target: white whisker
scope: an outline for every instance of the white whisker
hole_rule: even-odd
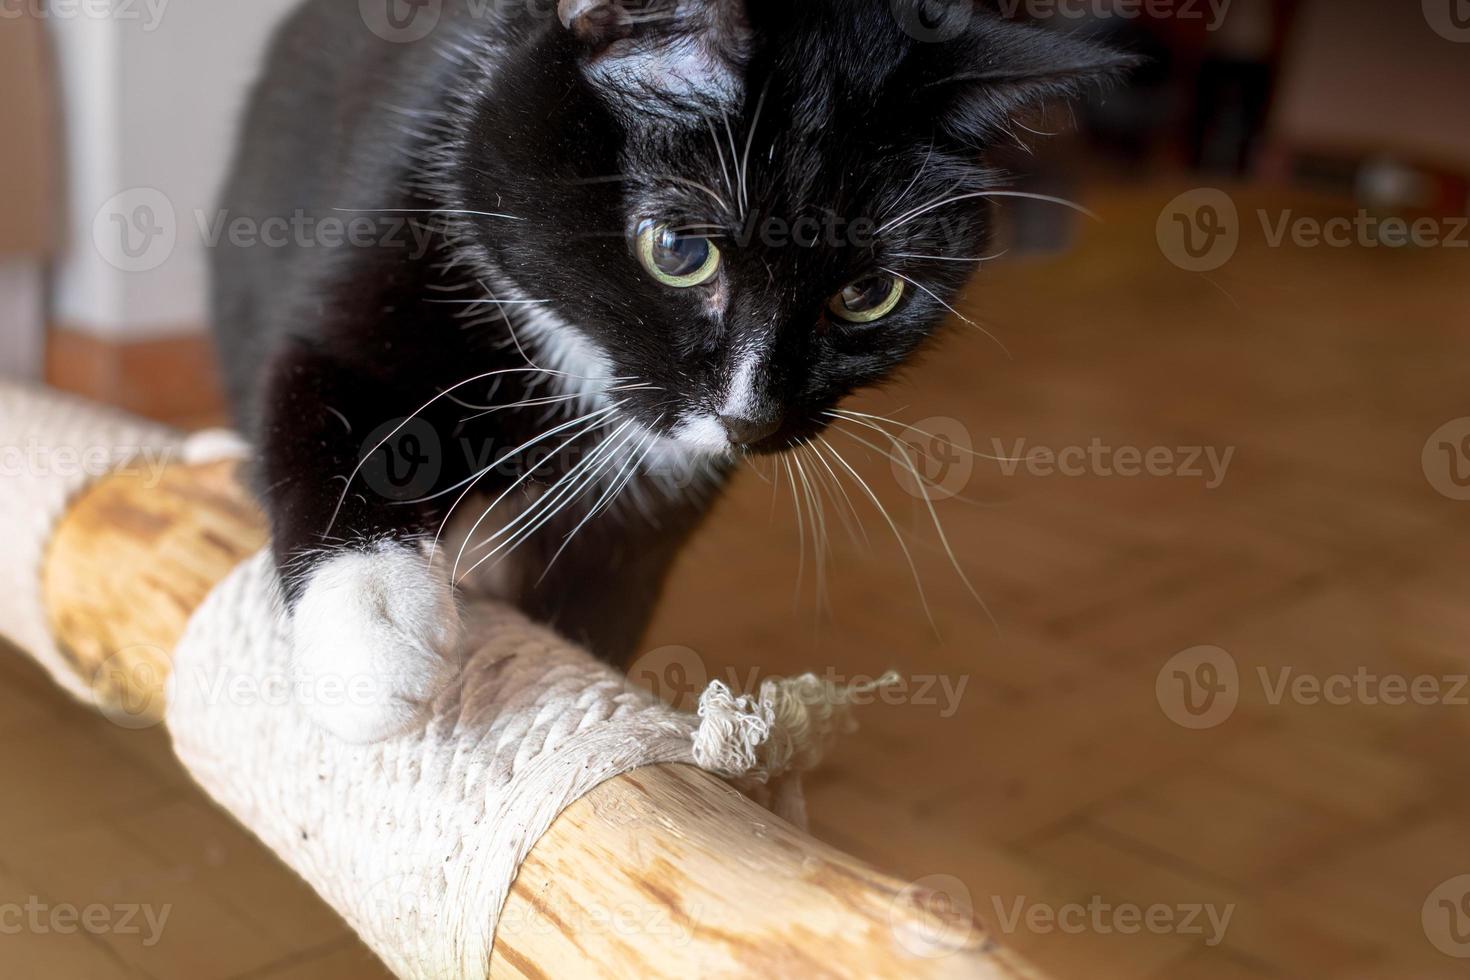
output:
[[[913,479],[929,515],[939,540],[955,572],[972,596],[985,612],[993,627],[999,632],[999,625],[988,606],[973,585],[963,569],[952,547],[927,488],[929,484],[921,477],[909,451],[908,445],[885,431],[878,429],[903,457],[903,461]]]
[[[475,550],[481,550],[519,524],[525,525],[485,554],[456,581],[460,581],[472,574],[482,565],[502,552],[507,556],[564,510],[590,486],[616,457],[617,451],[633,434],[623,437],[623,442],[613,445],[614,441],[634,424],[628,420],[602,440],[594,451],[556,481],[551,490],[536,501],[534,505],[485,541],[476,546]]]
[[[323,535],[330,534],[334,526],[353,483],[367,461],[400,432],[422,412],[453,392],[468,385],[488,378],[531,371],[549,373],[545,369],[533,367],[529,368],[502,369],[483,373],[461,381],[440,392],[412,412],[362,457],[350,473],[344,479],[344,488]]]
[[[1079,203],[1055,196],[1016,191],[991,190],[975,192],[949,197],[913,210],[879,227],[875,235],[880,236],[887,232],[942,206],[978,198],[1021,198],[1057,204],[1078,212],[1094,220],[1101,221],[1097,214]]]
[[[713,144],[718,156],[724,185],[727,193],[734,195],[734,189],[732,185],[729,171],[727,167],[723,150],[711,119],[705,118]]]
[[[590,419],[590,423],[580,429],[554,449],[550,455],[554,456],[577,439],[600,424],[607,414],[614,412],[626,402],[621,401],[571,421],[539,435],[506,454],[480,472],[475,481],[505,460],[515,456],[552,435]],[[531,477],[535,469],[528,469],[500,494],[482,513],[467,533],[456,557],[451,576],[457,580],[459,563],[463,558],[466,546],[485,519],[509,494]],[[473,480],[466,489],[465,495],[472,491],[474,484]]]
[[[932,138],[923,163],[904,190],[894,202],[888,206],[878,215],[880,219],[900,207],[917,184],[926,170],[932,157],[934,149],[934,143]]]
[[[825,513],[820,497],[815,493],[799,454],[793,454],[791,459],[804,491],[813,531],[814,567],[817,607],[819,611],[828,604],[826,578],[826,563],[830,549]]]
[[[450,505],[443,516],[432,540],[433,546],[436,551],[445,530],[458,508],[473,491],[475,486],[479,481],[512,456],[517,451],[512,451],[495,460],[465,479],[442,491],[424,499],[433,499],[463,488],[462,492]],[[605,414],[605,410],[580,417],[546,432],[525,444],[522,449],[530,446],[563,430],[568,426],[573,426]],[[503,494],[486,512],[494,508],[504,498]],[[598,423],[592,425],[579,431],[578,435],[590,430]],[[458,555],[463,556],[464,541]],[[469,539],[467,534],[465,542]]]
[[[532,504],[486,538],[469,549],[471,554],[490,548],[499,539],[502,543],[473,565],[458,581],[462,581],[475,571],[484,561],[498,553],[507,545],[517,546],[555,514],[576,495],[573,490],[602,463],[612,458],[611,448],[614,441],[633,424],[628,421],[600,440],[594,448],[565,473],[561,474],[548,490],[535,500]]]
[[[910,253],[891,253],[891,257],[923,260],[953,262],[981,264],[999,259],[1007,254],[1009,250],[1004,250],[993,255],[977,257],[957,257]]]
[[[493,298],[466,300],[425,300],[426,303],[442,305],[460,305],[469,306],[491,304],[502,306],[517,306],[541,304],[554,302],[548,299],[531,299],[501,300]]]
[[[731,166],[734,167],[740,156],[730,123],[728,115],[722,111],[722,120],[731,153]],[[746,193],[743,173],[737,172],[738,199],[744,203]]]
[[[870,422],[885,422],[899,427],[904,430],[917,433],[932,441],[939,442],[941,438],[935,434],[887,417],[845,409],[836,409],[825,414],[877,428]],[[1036,457],[1004,457],[983,453],[968,447],[951,444],[955,449],[978,458],[1002,463],[1024,463],[1029,462]]]
[[[808,444],[805,448],[810,449],[810,456],[822,466],[830,477],[830,486],[834,488],[833,497],[835,503],[840,499],[837,510],[851,539],[855,542],[860,534],[865,548],[870,551],[872,546],[858,511],[837,474],[825,457],[815,447]],[[856,526],[856,535],[853,529],[853,521]],[[852,522],[847,519],[850,511]]]
[[[798,566],[795,591],[793,600],[794,605],[799,604],[802,584],[805,570],[805,529],[804,516],[793,470],[791,466],[789,457],[782,456],[781,460],[784,465],[792,493],[793,501],[798,533]]]
[[[758,100],[747,135],[745,146],[740,165],[740,201],[743,217],[749,212],[748,197],[748,167],[750,151],[753,143],[769,90],[769,80],[763,88]]]
[[[911,552],[898,527],[876,494],[867,483],[826,438],[819,434],[816,439],[832,454],[832,458],[851,476],[872,502],[892,531],[909,567],[913,576],[922,607],[931,626],[937,633],[937,627],[923,587],[921,577]]]
[[[352,213],[413,213],[467,215],[488,217],[520,221],[525,219],[509,214],[463,209],[433,208],[425,209],[415,209],[397,208],[375,209],[333,208],[335,212]]]
[[[626,486],[637,474],[639,468],[659,438],[656,431],[650,431],[628,455],[626,463],[620,464],[620,470],[609,483],[607,488],[582,519],[565,537],[563,542],[546,566],[537,582],[538,586],[556,561],[565,551],[579,532],[600,513],[609,507]],[[654,424],[655,428],[662,420],[661,416]]]
[[[928,295],[959,319],[983,333],[997,345],[1009,359],[1014,357],[1006,346],[988,330],[960,312],[930,289],[908,276],[887,267],[879,267],[885,272],[907,282]]]
[[[451,398],[457,405],[477,412],[477,414],[465,417],[461,422],[468,422],[477,420],[499,411],[562,404],[583,399],[584,395],[579,393],[529,398],[514,402],[489,405],[474,404],[455,398]],[[656,390],[649,386],[626,385],[607,388],[606,393],[622,392],[638,390]]]

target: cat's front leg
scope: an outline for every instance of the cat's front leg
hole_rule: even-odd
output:
[[[539,552],[532,566],[540,569],[539,578],[523,592],[519,604],[526,613],[614,666],[626,668],[634,658],[678,553],[707,511],[710,500],[702,492],[676,502],[650,488],[649,500],[659,500],[656,522],[652,520],[625,500],[582,528],[569,545],[561,534],[549,534],[534,543]]]
[[[425,499],[446,479],[442,460],[431,457],[432,416],[415,420],[411,433],[392,433],[399,420],[387,413],[406,403],[337,363],[300,348],[289,350],[273,364],[260,440],[262,497],[272,526],[275,556],[290,617],[295,694],[313,720],[348,742],[371,743],[407,731],[424,720],[434,698],[455,680],[460,668],[460,618],[446,563],[432,546],[437,514]],[[414,467],[431,467],[432,478],[414,472]]]

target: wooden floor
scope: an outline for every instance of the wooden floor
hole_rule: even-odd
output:
[[[895,666],[914,678],[907,690],[862,711],[862,728],[808,786],[816,832],[889,869],[948,891],[1059,979],[1243,980],[1276,977],[1424,980],[1467,976],[1470,927],[1470,859],[1470,693],[1453,680],[1470,669],[1470,503],[1441,494],[1425,475],[1425,441],[1446,421],[1470,415],[1470,251],[1267,247],[1251,214],[1236,258],[1208,275],[1172,266],[1155,241],[1155,219],[1173,192],[1111,192],[1072,254],[987,267],[963,308],[1011,351],[962,325],[901,385],[856,407],[967,437],[976,452],[1029,463],[957,456],[935,441],[927,473],[960,496],[937,510],[988,614],[949,567],[924,507],[879,454],[840,432],[829,437],[874,490],[906,537],[934,619],[926,619],[905,556],[862,490],[846,481],[869,541],[850,540],[828,495],[827,612],[817,615],[811,515],[798,530],[785,471],[747,472],[686,558],[649,639],[643,671],[676,693],[700,678],[824,669],[855,680]],[[0,902],[171,904],[163,937],[0,934],[0,977],[368,979],[381,973],[330,912],[186,782],[159,732],[124,732],[63,703],[21,659],[0,655]],[[1129,455],[1096,451],[1083,476],[1045,472],[1040,452],[1098,445],[1184,470],[1196,446],[1230,462],[1223,474],[1118,475]],[[1342,209],[1273,195],[1237,194],[1241,207],[1326,215]],[[1438,677],[1441,703],[1393,704],[1396,678]],[[1336,704],[1309,695],[1322,682]]]

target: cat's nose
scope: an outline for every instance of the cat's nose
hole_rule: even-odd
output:
[[[719,418],[731,441],[737,445],[748,446],[758,443],[776,433],[781,427],[780,418],[748,418],[730,415],[720,415]]]

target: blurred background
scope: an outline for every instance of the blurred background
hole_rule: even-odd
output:
[[[1087,104],[1028,121],[998,156],[1022,189],[1081,201],[1098,219],[1036,201],[1009,201],[1000,211],[1003,258],[982,268],[945,342],[894,388],[862,398],[857,409],[897,421],[905,453],[850,425],[844,450],[896,521],[901,547],[876,509],[831,525],[827,558],[814,554],[814,524],[769,472],[744,472],[681,566],[633,676],[684,699],[703,681],[826,668],[845,680],[904,670],[904,691],[863,711],[863,728],[813,782],[809,803],[818,836],[948,895],[1058,978],[1437,980],[1470,975],[1470,390],[1470,2],[1447,0],[1018,0],[1000,7],[1058,30],[1092,30],[1149,59],[1129,84]],[[27,377],[189,428],[223,419],[205,321],[207,239],[238,113],[270,30],[293,0],[122,0],[109,4],[0,3],[0,375]],[[160,731],[125,731],[63,700],[17,652],[0,650],[0,903],[130,901],[173,909],[161,936],[0,934],[0,976],[366,978],[382,971],[304,887],[188,784]],[[951,567],[924,497],[928,495],[978,599]]]

